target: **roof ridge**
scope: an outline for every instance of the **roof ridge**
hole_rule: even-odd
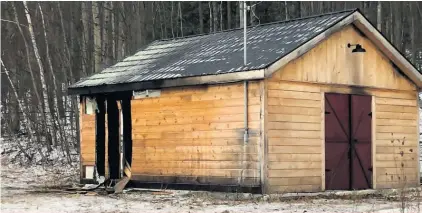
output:
[[[249,26],[246,28],[254,28],[258,27],[271,25],[285,23],[313,18],[324,16],[326,16],[336,14],[349,12],[352,13],[360,10],[357,8],[353,8],[355,9],[348,9],[339,11],[335,11],[326,13],[324,13],[313,15],[302,17],[286,20],[277,21],[271,22],[266,23],[253,26]],[[154,42],[167,41],[177,40],[191,38],[205,36],[218,34],[222,33],[235,31],[243,29],[244,28],[232,28],[234,29],[229,29],[212,33],[208,33],[198,34],[180,37],[171,38],[163,39],[158,39],[151,42],[150,44]]]

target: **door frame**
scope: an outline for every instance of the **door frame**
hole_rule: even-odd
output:
[[[325,179],[326,178],[325,171],[325,114],[325,94],[328,93],[349,94],[350,95],[364,95],[361,93],[347,93],[341,90],[330,89],[330,91],[324,91],[320,92],[321,94],[321,148],[322,146],[321,155],[321,190],[324,191],[326,190]],[[372,173],[372,189],[376,189],[376,100],[375,102],[376,96],[369,94],[365,94],[371,97],[371,110],[372,114],[371,121],[371,161],[373,170]]]

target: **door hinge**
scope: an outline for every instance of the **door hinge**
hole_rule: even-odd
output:
[[[367,114],[370,115],[368,116],[372,117],[372,112],[371,112]]]
[[[325,114],[331,114],[331,112],[325,111]]]

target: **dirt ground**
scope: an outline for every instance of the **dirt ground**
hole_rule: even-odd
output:
[[[266,196],[258,195],[192,191],[130,189],[119,195],[100,193],[79,194],[66,192],[62,190],[76,184],[77,171],[64,167],[57,170],[50,170],[40,167],[25,168],[3,165],[1,169],[1,212],[76,212],[81,213],[88,212],[92,213],[109,212],[176,212],[180,213],[189,212],[213,212],[218,213],[241,212],[272,212],[295,213],[328,212],[372,212],[380,213],[401,212],[403,203],[406,207],[405,212],[420,212],[420,195],[414,191],[407,193],[405,201],[401,202],[400,196],[393,193],[385,196],[378,192],[373,195],[362,195],[358,193],[350,193],[342,196],[325,193],[317,196],[304,196],[282,195]]]

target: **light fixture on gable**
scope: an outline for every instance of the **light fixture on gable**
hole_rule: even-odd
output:
[[[347,46],[348,48],[355,47],[352,51],[352,53],[366,52],[366,50],[359,44],[352,44],[348,43]]]

